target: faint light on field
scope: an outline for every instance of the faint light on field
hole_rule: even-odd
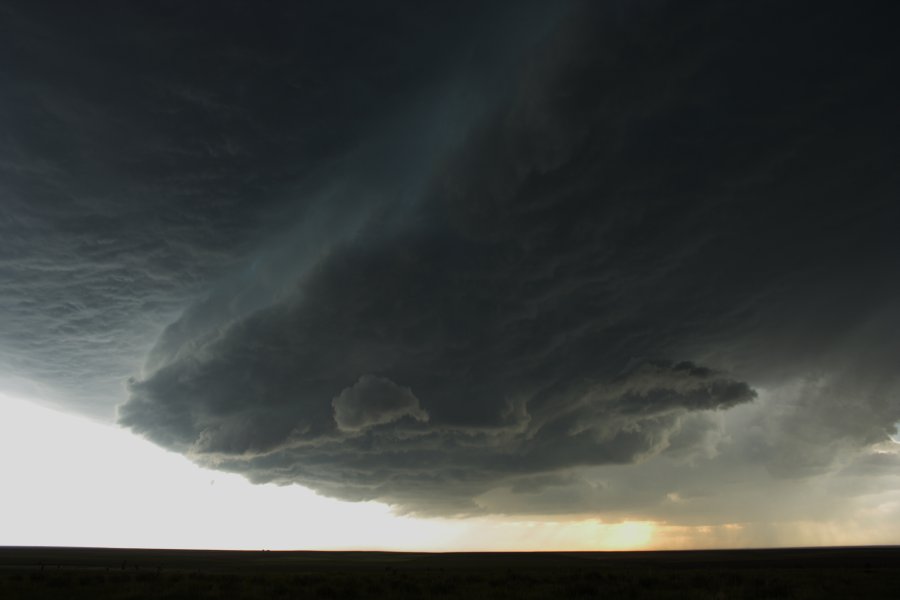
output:
[[[607,525],[603,542],[604,546],[609,549],[617,550],[646,548],[652,540],[654,531],[654,525],[649,522],[625,522],[619,524]]]
[[[588,518],[555,519],[537,517],[532,520],[509,518],[479,519],[469,525],[471,532],[462,549],[479,550],[487,549],[506,550],[535,549],[551,551],[629,550],[649,549],[653,542],[656,525],[649,521],[626,521],[615,523],[607,523],[598,519]]]
[[[647,549],[653,541],[655,526],[653,522],[645,521],[625,521],[617,523],[607,523],[594,519],[557,523],[545,522],[538,529],[556,529],[555,542],[548,544],[548,549],[561,550],[632,550]]]

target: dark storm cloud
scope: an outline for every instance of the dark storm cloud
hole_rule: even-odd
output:
[[[407,132],[392,133],[392,120],[424,118],[423,107],[440,94],[444,107],[436,116],[461,119],[481,101],[466,91],[485,79],[493,60],[503,65],[503,52],[514,52],[522,33],[536,28],[533,3],[505,22],[503,47],[495,42],[499,8],[457,3],[428,8],[407,2],[280,3],[265,10],[246,2],[160,2],[152,6],[4,1],[0,64],[0,315],[0,375],[7,390],[18,380],[31,397],[58,396],[58,401],[106,418],[124,395],[123,380],[135,371],[161,330],[194,300],[251,284],[267,288],[234,304],[230,317],[272,302],[280,286],[271,280],[276,263],[315,243],[315,238],[274,250],[271,241],[302,233],[353,229],[316,208],[329,203],[350,214],[384,199],[356,192],[395,178],[405,163],[418,172],[430,146],[440,145],[440,135],[422,127],[415,141]],[[491,85],[502,86],[502,78],[492,76]]]
[[[895,334],[900,328],[897,145],[900,121],[887,72],[898,52],[888,15],[838,2],[647,2],[582,3],[569,11],[519,3],[424,8],[420,3],[335,3],[268,11],[231,2],[214,13],[178,4],[157,14],[110,13],[122,34],[66,37],[65,16],[17,8],[3,75],[12,81],[1,101],[21,117],[5,148],[4,254],[12,285],[3,293],[6,362],[45,381],[98,385],[98,371],[117,383],[129,370],[128,399],[118,409],[120,423],[201,463],[245,474],[254,481],[296,482],[341,498],[382,500],[421,513],[623,511],[688,519],[719,493],[744,510],[760,493],[842,467],[867,448],[886,442],[900,416]],[[66,266],[65,278],[44,276],[41,265]]]
[[[387,379],[364,374],[355,384],[345,389],[332,400],[335,422],[338,428],[344,431],[356,431],[394,421],[406,416],[422,421],[428,421],[428,414],[422,410],[417,399],[408,388],[402,388]]]
[[[883,441],[900,413],[889,328],[896,318],[898,252],[890,223],[896,222],[895,121],[879,66],[893,48],[888,33],[867,15],[833,4],[671,6],[647,4],[585,9],[527,61],[508,100],[484,118],[435,172],[419,202],[372,216],[355,235],[332,244],[282,301],[200,336],[186,336],[131,385],[131,398],[119,411],[123,424],[206,463],[244,473],[258,481],[298,482],[343,498],[386,500],[420,512],[496,510],[554,512],[615,505],[641,493],[587,483],[590,493],[572,494],[572,468],[635,461],[663,453],[678,462],[716,454],[721,425],[703,415],[753,400],[752,386],[802,393],[787,407],[772,401],[757,434],[732,442],[747,445],[739,460],[765,465],[775,476],[799,476],[828,466],[841,450]],[[530,502],[490,504],[477,499],[505,485],[520,499],[536,488],[552,491]],[[351,401],[373,412],[350,422],[339,408]],[[353,391],[363,382],[382,382],[378,402]]]

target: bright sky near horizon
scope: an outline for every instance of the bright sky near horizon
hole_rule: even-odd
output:
[[[238,549],[394,550],[439,551],[492,550],[626,550],[783,545],[881,544],[893,541],[898,529],[878,526],[879,513],[894,514],[900,504],[900,494],[860,511],[857,521],[781,523],[781,541],[745,525],[677,526],[645,521],[604,522],[598,517],[486,517],[463,519],[423,519],[394,514],[388,506],[374,502],[349,503],[323,497],[301,486],[253,485],[241,476],[201,468],[182,456],[163,449],[123,429],[0,394],[0,488],[0,545]]]
[[[420,519],[393,514],[386,505],[373,502],[351,503],[325,498],[299,486],[253,485],[241,476],[203,469],[180,455],[165,450],[123,429],[0,395],[0,448],[3,493],[0,497],[0,545],[26,545],[238,549],[475,550],[544,549],[640,549],[651,543],[652,523],[633,522],[605,525],[597,521],[532,521]]]

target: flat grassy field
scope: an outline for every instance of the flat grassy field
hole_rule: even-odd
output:
[[[329,600],[374,598],[395,599],[431,598],[568,599],[595,598],[622,599],[824,599],[900,598],[900,547],[657,552],[453,553],[321,552],[256,552],[0,547],[0,598],[79,599],[206,599],[231,598],[264,599],[321,598]]]

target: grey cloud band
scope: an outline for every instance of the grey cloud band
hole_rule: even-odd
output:
[[[746,481],[792,481],[842,469],[858,453],[886,442],[900,416],[897,333],[900,326],[900,169],[900,118],[889,73],[899,55],[893,15],[844,2],[640,2],[276,3],[263,10],[238,3],[163,3],[157,13],[133,6],[113,15],[97,4],[77,23],[115,24],[116,35],[97,36],[70,26],[73,7],[49,10],[38,2],[1,8],[12,32],[0,39],[0,105],[6,118],[0,144],[0,384],[19,378],[59,389],[61,404],[107,418],[116,404],[118,423],[193,460],[263,482],[298,483],[340,498],[380,500],[421,513],[564,512],[643,505],[651,516],[676,514],[664,498],[706,494],[735,472]]]

